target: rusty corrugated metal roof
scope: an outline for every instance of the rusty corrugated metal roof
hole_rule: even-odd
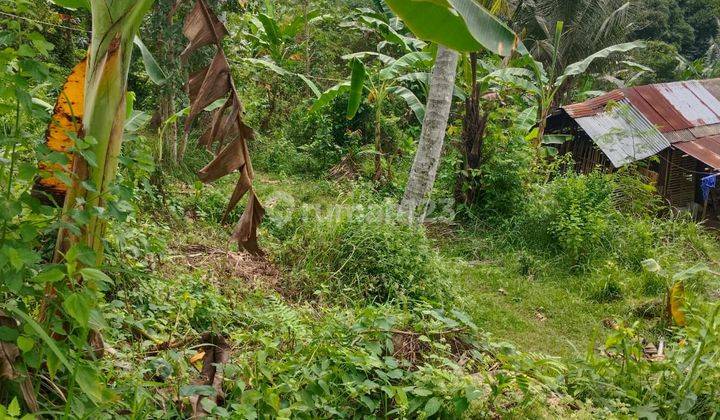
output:
[[[655,109],[640,93],[639,89],[627,89],[625,93],[626,95],[633,105],[640,112],[663,133],[674,131],[673,127]]]
[[[579,103],[566,106],[562,108],[573,118],[578,118],[591,116],[603,112],[606,106],[612,101],[617,102],[625,98],[624,92],[616,90],[604,95]]]
[[[718,116],[710,107],[720,109],[720,102],[713,96],[697,81],[691,82],[679,82],[656,85],[654,86],[672,106],[691,126],[687,128],[715,124],[720,122]]]
[[[674,130],[680,130],[692,128],[693,124],[688,121],[671,103],[657,87],[661,85],[649,85],[634,88],[652,107],[662,118],[665,125],[669,125]]]
[[[670,146],[670,142],[639,112],[635,109],[627,99],[623,99],[612,108],[598,114],[574,119],[606,155],[616,168],[629,163],[655,155]]]
[[[694,141],[674,144],[673,147],[679,149],[716,170],[720,170],[720,137],[707,137]]]
[[[720,78],[700,81],[676,82],[643,86],[617,90],[587,101],[562,107],[565,112],[578,123],[608,157],[616,167],[651,156],[673,145],[699,160],[717,169],[720,162]],[[622,107],[612,106],[615,102]]]

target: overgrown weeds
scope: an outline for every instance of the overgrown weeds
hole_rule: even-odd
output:
[[[317,297],[324,301],[357,304],[410,303],[416,301],[427,301],[442,302],[447,293],[447,286],[443,283],[436,254],[421,227],[410,226],[396,214],[392,205],[382,204],[365,207],[360,205],[347,208],[347,212],[324,215],[310,214],[292,216],[295,225],[293,234],[284,241],[278,253],[278,261],[290,270],[285,287],[296,290],[305,297]]]

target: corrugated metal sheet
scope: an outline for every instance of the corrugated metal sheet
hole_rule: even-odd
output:
[[[720,136],[720,123],[711,125],[696,127],[690,129],[691,132],[696,139],[707,137]]]
[[[707,137],[696,141],[674,144],[673,147],[679,149],[716,170],[720,170],[720,137]]]
[[[562,108],[573,118],[577,118],[588,117],[603,112],[606,106],[611,102],[618,102],[626,98],[624,94],[621,90],[616,90],[592,99],[579,103],[567,106]]]
[[[689,155],[717,169],[720,162],[720,78],[701,81],[677,82],[636,87],[614,91],[587,101],[562,107],[566,113],[578,123],[616,167],[651,156],[667,148],[672,144]],[[614,102],[620,103],[620,107],[608,106]]]
[[[631,104],[627,99],[622,99],[617,105],[603,112],[586,117],[576,118],[577,122],[609,159],[615,167],[620,167],[628,163],[644,159],[656,154],[670,146],[670,142],[639,112]]]
[[[658,85],[651,85],[649,86],[642,86],[634,88],[653,108],[674,130],[679,130],[688,129],[695,126],[687,120],[657,88]]]
[[[709,79],[711,80],[707,80],[701,81],[701,83],[716,99],[720,100],[720,79]]]
[[[656,90],[661,93],[677,112],[694,127],[719,123],[720,119],[704,102],[701,98],[703,98],[716,108],[720,109],[720,103],[698,82],[675,82],[666,84],[652,85]]]
[[[714,123],[712,118],[699,125],[710,125],[720,123],[720,100],[716,97],[699,81],[689,81],[682,84],[693,93],[704,106],[707,107],[714,117]]]
[[[627,89],[625,94],[633,105],[654,125],[663,133],[672,132],[674,129],[671,124],[660,115],[640,93],[637,89]]]
[[[693,134],[692,129],[685,129],[687,130],[670,131],[672,132],[663,133],[665,137],[669,140],[671,144],[682,142],[693,141],[698,138]]]

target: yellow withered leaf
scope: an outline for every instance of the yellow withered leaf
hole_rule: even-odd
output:
[[[66,153],[70,162],[73,158],[68,151],[75,143],[68,133],[79,135],[82,130],[82,122],[84,111],[84,93],[87,59],[84,59],[75,66],[65,82],[56,102],[53,114],[46,133],[45,140],[49,150]],[[54,171],[66,171],[70,169],[56,163],[46,162],[39,162],[39,169],[45,173],[38,182],[41,189],[56,196],[63,196],[68,188],[61,180],[51,175]]]
[[[200,361],[204,358],[206,353],[203,351],[199,351],[189,359],[190,364],[194,364]]]
[[[685,303],[685,295],[684,284],[681,282],[676,282],[669,291],[668,304],[670,314],[675,325],[682,327],[686,325],[684,305]]]

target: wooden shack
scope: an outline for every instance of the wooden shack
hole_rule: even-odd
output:
[[[701,179],[720,172],[720,78],[711,80],[676,82],[650,85],[616,90],[584,102],[563,106],[549,118],[547,132],[551,134],[564,134],[573,139],[558,146],[560,154],[572,153],[576,172],[586,173],[596,169],[611,171],[634,162],[644,161],[643,168],[656,183],[658,191],[674,208],[691,210],[696,214],[705,214],[716,218],[720,205],[717,187],[711,194],[711,198],[706,204],[701,189]]]

